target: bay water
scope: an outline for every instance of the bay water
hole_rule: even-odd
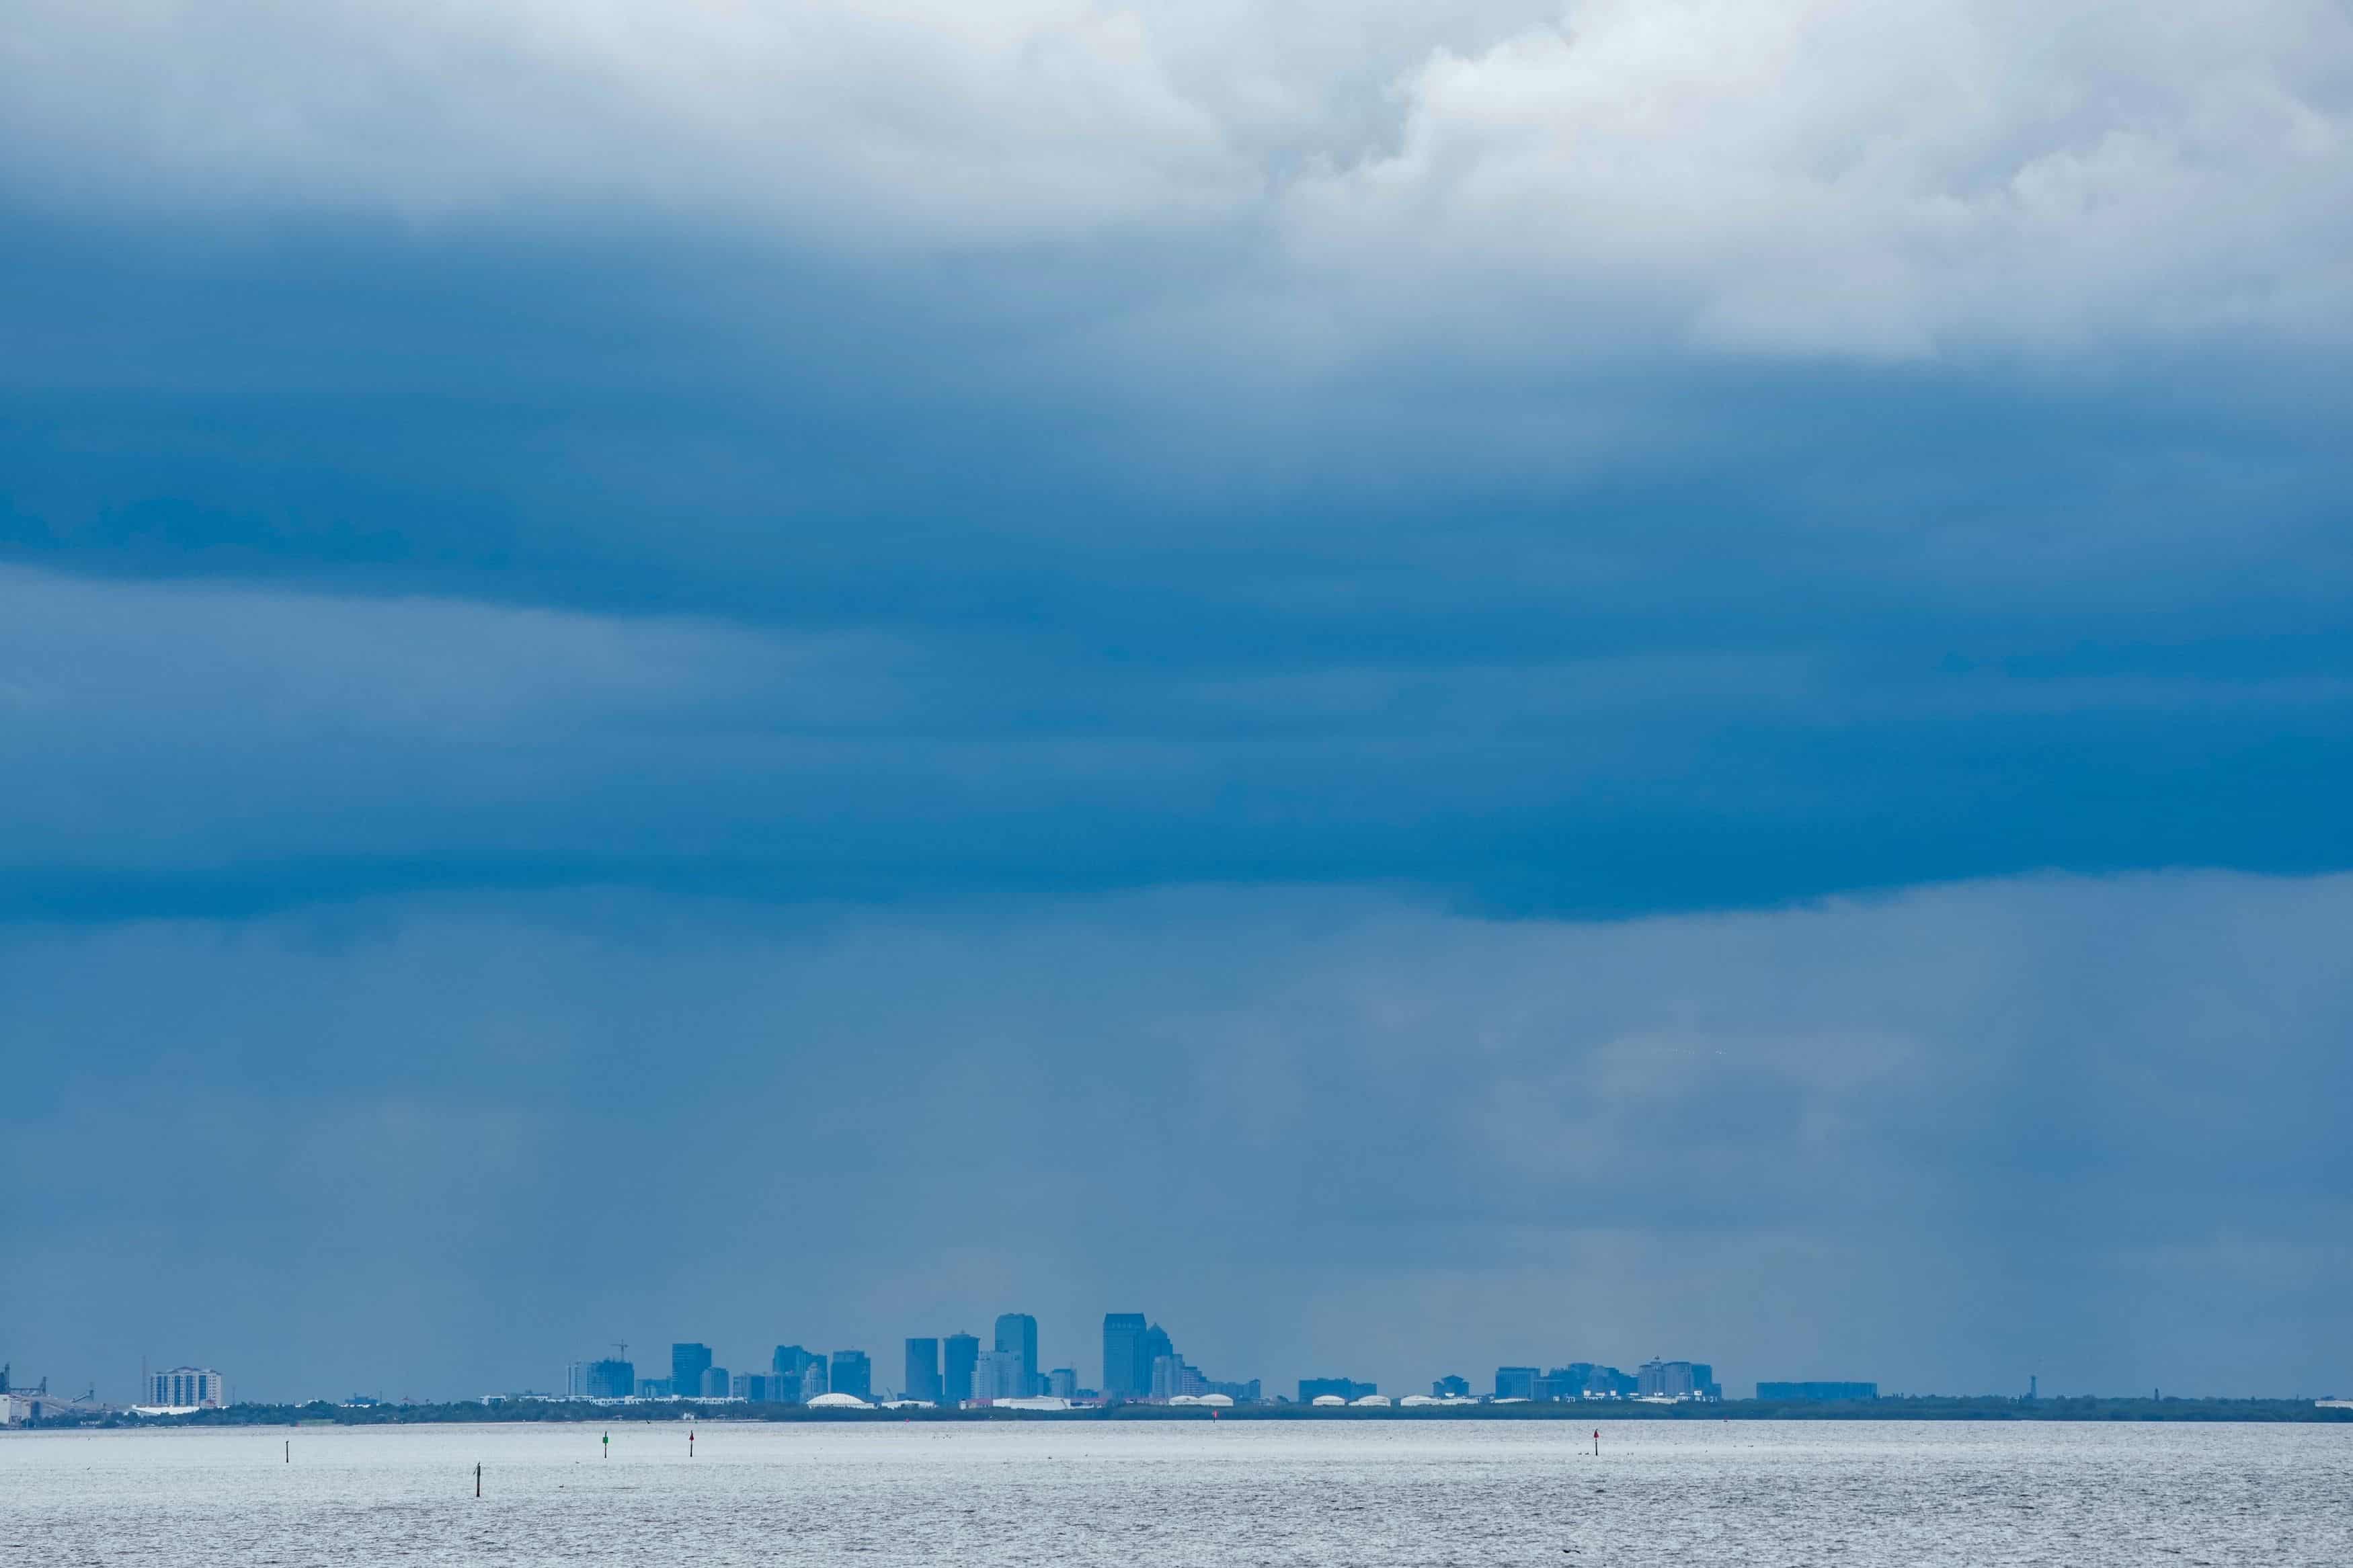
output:
[[[1088,1421],[1030,1423],[657,1423],[21,1432],[0,1435],[0,1560],[28,1564],[1544,1564],[1620,1568],[1647,1564],[2353,1564],[2353,1426],[1636,1421],[1596,1424],[1553,1421]]]

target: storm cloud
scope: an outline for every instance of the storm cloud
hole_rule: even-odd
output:
[[[536,1385],[609,1339],[866,1344],[1037,1310],[1060,1364],[1104,1310],[1151,1310],[1218,1375],[1475,1376],[1498,1361],[1693,1354],[1727,1375],[1877,1376],[1890,1386],[2310,1390],[2347,1369],[2345,872],[2353,868],[2353,552],[2345,500],[2353,28],[2340,5],[1703,4],[1240,5],[35,4],[0,47],[0,1035],[8,1110],[4,1359],[121,1391],[140,1353],[221,1361],[255,1394]]]

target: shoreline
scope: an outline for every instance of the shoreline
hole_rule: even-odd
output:
[[[356,1406],[248,1404],[179,1415],[138,1416],[121,1411],[68,1413],[6,1430],[145,1429],[453,1425],[620,1425],[696,1421],[723,1424],[1076,1424],[1114,1422],[1551,1422],[1573,1424],[1680,1421],[2197,1423],[2353,1424],[2353,1408],[2318,1405],[2313,1399],[1980,1398],[1896,1396],[1864,1402],[1788,1403],[1748,1400],[1668,1405],[1611,1402],[1575,1405],[1356,1408],[1248,1405],[1219,1409],[1135,1405],[1056,1411],[973,1409],[809,1409],[789,1405],[739,1406],[686,1402],[605,1405],[557,1401],[488,1404],[467,1402]]]

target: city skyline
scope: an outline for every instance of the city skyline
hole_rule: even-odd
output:
[[[1092,1362],[1103,1313],[1147,1306],[1123,1381],[1377,1384],[1693,1355],[1722,1379],[2284,1393],[2353,1386],[2353,533],[2345,478],[2353,422],[2353,14],[2342,1],[1904,0],[1421,0],[1377,6],[963,0],[19,2],[0,64],[0,1358],[127,1398],[140,1364],[218,1366],[243,1394],[479,1394],[651,1332],[712,1350],[696,1382],[786,1376],[751,1356],[797,1342],[848,1384],[903,1378],[908,1338],[938,1337],[941,1383],[1023,1388]]]

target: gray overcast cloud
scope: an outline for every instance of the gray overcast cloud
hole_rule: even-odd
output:
[[[1685,1355],[1756,1376],[1875,1377],[1893,1388],[2353,1392],[2346,876],[2352,874],[2353,16],[2339,1],[1407,0],[1284,5],[18,0],[0,59],[0,1362],[121,1394],[142,1355],[217,1363],[249,1394],[539,1387],[610,1340],[868,1348],[1029,1309],[1088,1380],[1103,1311],[1148,1310],[1217,1375],[1485,1376],[1498,1362]]]

